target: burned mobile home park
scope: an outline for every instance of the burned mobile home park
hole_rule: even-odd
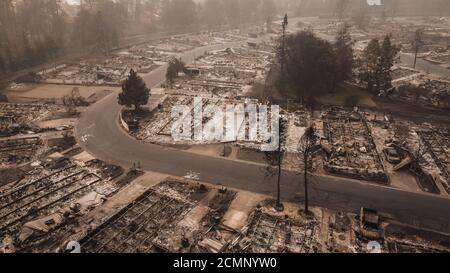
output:
[[[450,249],[450,8],[448,1],[426,0],[326,0],[322,1],[270,0],[49,1],[45,0],[5,0],[0,3],[0,34],[8,39],[0,40],[0,253],[65,253],[74,241],[84,253],[368,253],[376,243],[382,253],[448,253]]]

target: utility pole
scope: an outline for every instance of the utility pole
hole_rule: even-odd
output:
[[[285,14],[284,19],[282,23],[282,31],[283,29],[282,35],[281,54],[280,58],[281,74],[282,80],[281,84],[281,88],[284,89],[284,82],[283,77],[284,79],[285,58],[285,43],[286,29],[288,25],[288,18],[287,14]],[[283,90],[282,90],[280,91],[285,91]]]
[[[413,67],[414,69],[416,68],[417,58],[418,52],[421,45],[423,44],[422,39],[422,31],[419,29],[417,29],[415,33],[414,43],[415,51],[415,55]]]

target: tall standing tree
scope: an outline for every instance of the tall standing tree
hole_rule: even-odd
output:
[[[386,3],[386,8],[391,14],[391,20],[394,21],[394,19],[397,14],[399,7],[399,5],[398,0],[392,0]]]
[[[354,59],[353,41],[350,35],[349,30],[349,25],[344,25],[339,31],[336,40],[334,44],[334,48],[336,57],[336,82],[340,82],[348,80],[352,78]]]
[[[3,57],[2,52],[0,49],[0,74],[6,74],[6,63]]]
[[[282,34],[280,47],[279,54],[280,72],[280,76],[279,85],[282,93],[283,91],[284,93],[285,85],[285,80],[286,72],[285,74],[286,60],[286,29],[288,25],[288,17],[286,13],[285,15],[282,24]]]
[[[186,68],[186,66],[184,62],[180,59],[174,57],[169,60],[168,67],[166,73],[166,82],[170,85],[172,85],[174,81],[178,76],[179,73],[181,72],[185,72]]]
[[[336,60],[332,44],[315,36],[311,31],[303,31],[296,34],[287,36],[286,39],[286,62],[285,75],[281,75],[280,79],[286,82],[287,87],[286,92],[288,91],[297,97],[301,99],[303,103],[307,104],[314,103],[314,98],[332,90],[335,84],[336,64]]]
[[[35,63],[35,53],[34,49],[31,44],[30,39],[27,34],[23,33],[22,35],[23,43],[23,52],[22,50],[23,58],[23,63],[25,66],[32,65]]]
[[[147,105],[150,94],[150,89],[146,85],[142,78],[138,76],[136,72],[132,69],[129,76],[122,85],[122,92],[119,94],[118,101],[120,105],[124,105],[128,107],[134,106],[135,111],[140,110],[140,105]]]
[[[311,126],[306,129],[305,133],[301,139],[299,143],[298,151],[302,159],[304,171],[303,170],[304,182],[304,210],[305,214],[309,214],[309,194],[308,189],[309,185],[308,176],[308,172],[310,168],[309,162],[311,161],[313,151],[316,141],[315,127]]]
[[[283,211],[284,207],[281,201],[281,187],[282,167],[282,163],[284,158],[285,152],[283,149],[283,146],[286,140],[287,126],[286,121],[279,117],[278,144],[278,148],[273,151],[268,151],[264,152],[265,162],[266,160],[267,165],[265,169],[265,174],[267,178],[273,178],[275,175],[277,178],[277,195],[275,207],[276,211]]]
[[[118,39],[117,33],[115,29],[110,25],[105,22],[105,18],[101,12],[98,12],[95,17],[95,26],[94,24],[95,29],[97,44],[97,50],[100,52],[106,53],[107,54],[113,46],[117,43]]]
[[[398,54],[400,50],[399,46],[392,43],[390,35],[386,35],[381,46],[380,50],[380,54],[381,54],[379,59],[380,63],[380,67],[379,71],[380,71],[379,89],[386,91],[392,87],[392,81],[391,70],[395,63]]]
[[[7,46],[5,49],[6,60],[7,62],[7,67],[8,71],[14,71],[17,67],[17,61],[16,61],[14,53],[12,51],[10,46]]]
[[[192,0],[165,0],[163,5],[162,10],[161,20],[164,26],[169,29],[188,29],[196,24],[198,19],[198,11],[196,3]]]
[[[392,43],[389,35],[386,35],[382,43],[381,43],[376,39],[371,40],[361,56],[358,60],[357,70],[358,77],[360,81],[366,83],[368,91],[377,93],[383,90],[386,91],[392,87],[391,69],[394,64],[400,49],[400,47]]]
[[[414,36],[414,40],[412,43],[413,49],[414,47],[415,54],[413,67],[415,70],[416,66],[418,53],[420,49],[424,44],[423,39],[423,30],[419,29],[417,29]]]
[[[231,25],[235,25],[240,23],[239,13],[235,11],[240,11],[240,1],[238,0],[225,0],[223,3],[223,9],[224,15],[228,24]]]
[[[359,1],[354,10],[355,13],[353,14],[352,19],[357,27],[360,29],[365,29],[368,25],[370,22],[370,18],[368,10],[368,6],[366,1]]]
[[[368,91],[373,91],[374,87],[379,85],[378,81],[379,75],[379,71],[380,45],[378,39],[372,39],[364,50],[361,57],[356,61],[358,62],[357,69],[358,70],[357,74],[360,81],[366,83]]]

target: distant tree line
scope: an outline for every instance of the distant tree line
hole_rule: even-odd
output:
[[[67,31],[63,13],[60,7],[59,1],[41,0],[24,0],[20,1],[6,0],[1,0],[0,6],[0,74],[4,74],[18,70],[25,67],[43,62],[56,57],[60,52],[65,41],[64,36]]]
[[[279,7],[275,0],[204,0],[203,3],[197,3],[192,0],[166,0],[162,2],[162,10],[161,14],[162,26],[169,29],[176,29],[200,26],[208,26],[235,25],[249,23],[260,21],[264,22],[269,18],[275,16]]]
[[[274,0],[208,0],[198,3],[191,0],[82,0],[79,7],[69,6],[64,0],[0,0],[0,75],[8,74],[35,65],[50,61],[65,53],[69,53],[67,49],[91,47],[105,53],[118,44],[121,37],[145,32],[161,30],[182,31],[186,30],[193,31],[202,27],[213,27],[221,25],[235,25],[260,21],[264,22],[276,15],[281,4]],[[131,31],[139,28],[139,33]]]

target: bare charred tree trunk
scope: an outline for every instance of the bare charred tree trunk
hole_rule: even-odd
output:
[[[309,151],[308,151],[304,153],[304,192],[305,202],[304,200],[305,206],[305,213],[308,214],[309,212],[309,207],[308,188],[308,165]]]
[[[415,50],[415,54],[413,67],[414,69],[416,68],[417,58],[419,48],[417,44],[416,43]]]
[[[280,91],[284,92],[285,82],[284,84],[285,72],[285,64],[286,58],[285,60],[286,50],[286,44],[285,40],[286,36],[286,29],[288,25],[288,17],[286,13],[282,25],[282,38],[281,43],[280,62],[280,70],[281,76],[280,89],[283,89]]]
[[[285,132],[286,128],[285,121],[280,118],[279,126],[279,130],[278,134],[279,138],[278,148],[272,151],[268,151],[264,152],[266,163],[267,161],[267,166],[265,169],[265,176],[268,178],[274,178],[276,175],[277,189],[275,207],[276,211],[283,211],[284,207],[281,201],[281,186],[282,168],[282,164],[284,155],[284,151],[282,150],[282,146],[285,140]]]
[[[281,184],[282,166],[282,160],[281,141],[278,146],[278,162],[278,169],[277,188],[277,205],[276,203],[277,208],[281,208],[282,207],[281,200]],[[279,130],[279,139],[281,139],[281,130]]]
[[[304,164],[304,169],[303,173],[304,179],[304,211],[305,215],[310,213],[309,208],[309,194],[308,190],[309,184],[308,178],[309,162],[315,143],[315,131],[314,127],[310,126],[311,127],[308,127],[305,133],[300,142],[299,148],[299,152],[304,154],[302,159]]]

